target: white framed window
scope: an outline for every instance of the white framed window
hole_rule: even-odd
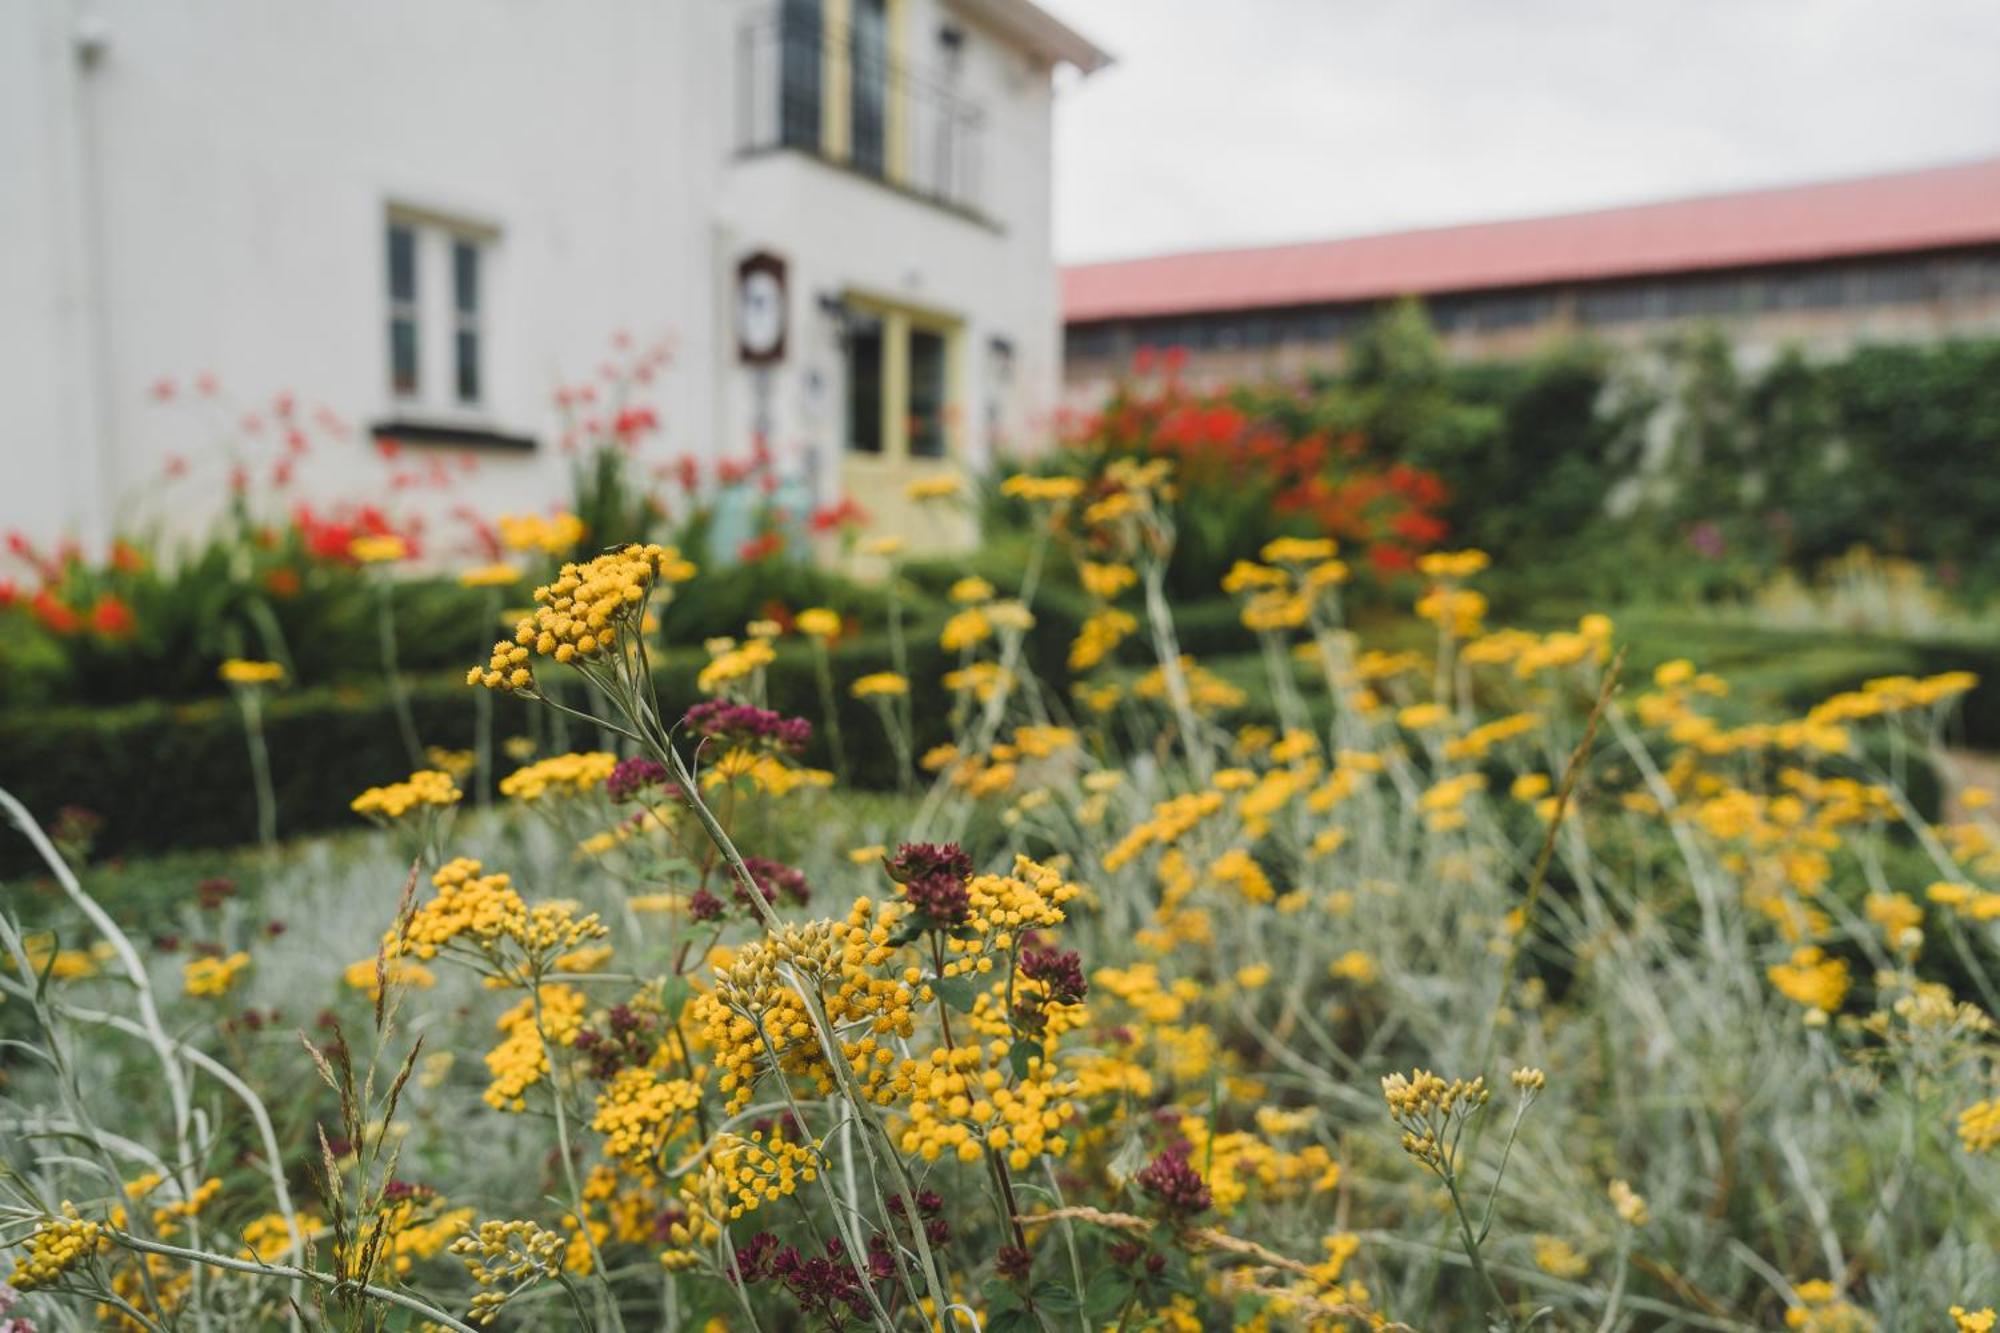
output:
[[[409,208],[391,207],[384,228],[386,319],[385,371],[389,398],[398,409],[439,417],[480,417],[488,406],[492,272],[498,232],[492,227]]]

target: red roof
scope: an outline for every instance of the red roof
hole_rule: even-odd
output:
[[[2000,242],[2000,158],[1978,162],[1863,178],[1726,194],[1555,216],[1249,249],[1205,251],[1069,266],[1062,274],[1064,319],[1070,323],[1193,312],[1341,303],[1393,297],[1764,265]]]

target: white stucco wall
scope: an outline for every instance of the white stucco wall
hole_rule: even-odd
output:
[[[740,455],[750,447],[750,374],[734,362],[730,276],[741,253],[769,247],[792,261],[793,355],[774,378],[780,456],[838,447],[840,353],[816,296],[860,289],[907,296],[963,321],[968,455],[985,455],[985,349],[994,335],[1012,343],[1016,371],[1001,416],[1024,433],[1054,399],[1060,354],[1049,217],[1050,81],[1045,63],[968,26],[961,86],[985,105],[984,190],[992,221],[978,224],[793,152],[736,160],[736,34],[756,7],[731,0],[424,0],[345,0],[339,5],[270,5],[257,0],[23,0],[0,9],[0,354],[11,384],[1,437],[0,527],[102,543],[116,525],[154,516],[185,531],[214,509],[235,450],[268,460],[276,446],[243,440],[235,422],[282,390],[331,409],[356,429],[344,443],[318,445],[300,470],[299,494],[317,503],[383,498],[388,471],[361,427],[400,414],[387,384],[384,224],[390,206],[418,208],[495,229],[487,286],[486,403],[470,422],[542,441],[532,455],[486,454],[452,494],[393,496],[402,508],[545,509],[568,489],[548,398],[558,379],[592,374],[616,330],[673,339],[677,352],[652,394],[666,428],[651,457]],[[905,0],[906,54],[919,63],[934,52],[939,0]],[[194,473],[167,490],[157,484],[169,454],[193,459]],[[86,65],[75,52],[80,28],[101,35],[102,53]],[[189,392],[203,373],[223,386],[214,402]],[[164,407],[148,391],[164,377],[180,388]]]

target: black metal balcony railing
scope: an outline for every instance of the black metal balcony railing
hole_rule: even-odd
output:
[[[843,29],[821,24],[816,14],[782,9],[747,22],[738,33],[737,146],[741,153],[783,148],[800,150],[960,211],[982,213],[984,111],[937,76],[918,71],[890,57],[882,32],[859,25]]]

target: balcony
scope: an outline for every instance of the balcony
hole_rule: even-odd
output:
[[[879,24],[823,25],[813,6],[784,5],[743,25],[738,36],[736,149],[744,155],[780,150],[797,151],[972,218],[984,219],[982,184],[985,118],[983,109],[952,88],[950,72],[922,72],[895,58],[885,31]]]

